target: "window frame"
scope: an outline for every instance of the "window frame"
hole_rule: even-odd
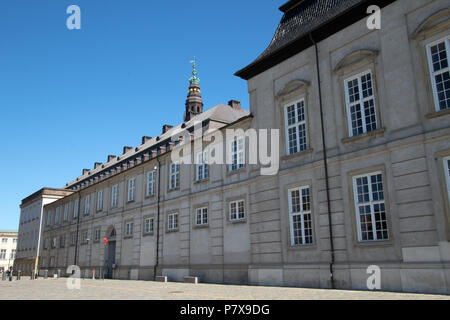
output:
[[[97,199],[96,208],[97,212],[102,211],[103,209],[103,198],[104,192],[103,190],[99,190],[97,193]]]
[[[129,221],[125,222],[125,228],[124,237],[133,237],[134,226],[134,222],[132,221]]]
[[[173,162],[170,164],[169,171],[169,190],[174,190],[180,187],[180,163],[178,162]],[[175,177],[174,181],[175,185],[173,185],[172,177]],[[175,172],[174,173],[173,168],[175,168]]]
[[[196,154],[196,158],[197,162],[195,168],[195,174],[196,180],[197,182],[205,180],[209,178],[209,167],[207,161],[208,163],[208,151],[201,151]]]
[[[309,142],[308,128],[307,113],[307,108],[305,96],[301,98],[296,100],[289,103],[286,103],[283,107],[284,115],[285,137],[285,147],[286,155],[289,156],[298,154],[304,152],[308,150]],[[291,154],[290,147],[290,140],[289,129],[294,127],[296,128],[296,146],[298,150],[297,152],[292,152]],[[298,127],[301,125],[304,125],[305,135],[306,141],[303,150],[300,144],[300,139]],[[289,117],[288,108],[292,106],[295,108],[295,115],[296,123],[289,125]],[[298,104],[303,103],[303,108],[304,120],[298,122]]]
[[[310,185],[301,186],[288,189],[288,200],[290,240],[290,247],[309,247],[315,245],[314,231],[314,227],[313,206],[311,189],[312,189]],[[301,243],[296,244],[294,234],[294,220],[293,222],[295,216],[300,216],[302,237],[301,238]],[[308,243],[306,242],[307,237],[305,234],[306,228],[305,215],[310,214],[311,233],[310,237],[312,242]],[[293,203],[292,192],[296,191],[300,192],[299,193],[299,201],[300,211],[293,213]],[[309,202],[309,210],[304,210],[303,194],[303,190],[308,190]]]
[[[178,212],[172,212],[167,214],[167,231],[169,232],[173,232],[178,231]],[[174,217],[176,218],[171,218]]]
[[[66,203],[64,206],[63,218],[63,222],[67,222],[68,220],[69,207],[69,203]]]
[[[156,174],[156,170],[152,170],[152,171],[147,172],[146,179],[146,197],[149,197],[155,195]]]
[[[118,184],[116,184],[111,187],[111,206],[112,208],[117,207],[118,203]]]
[[[78,218],[79,202],[79,200],[77,199],[75,200],[74,201],[73,212],[72,219],[74,219]]]
[[[245,136],[234,136],[232,141],[229,142],[229,172],[233,172],[238,171],[243,168],[245,167]],[[234,151],[234,145],[236,142],[236,151]],[[234,157],[236,154],[236,163],[233,161],[235,161]],[[242,141],[242,145],[238,144]],[[239,162],[241,161],[242,163]]]
[[[425,45],[427,62],[429,74],[431,82],[433,99],[434,105],[434,109],[433,107],[434,112],[440,112],[450,110],[449,108],[440,109],[438,93],[437,92],[437,88],[435,76],[438,74],[443,74],[446,72],[450,72],[450,35],[447,36],[431,42]],[[434,71],[433,63],[431,53],[431,47],[438,45],[443,42],[445,44],[447,56],[447,62],[448,66],[442,70]]]
[[[136,182],[136,178],[135,177],[129,179],[127,185],[127,202],[131,202],[135,201]]]
[[[370,68],[363,71],[344,78],[345,103],[345,107],[347,119],[348,136],[351,138],[360,136],[365,135],[378,130],[381,128],[377,103],[374,71]],[[360,103],[361,116],[363,131],[362,133],[354,134],[353,131],[351,107]],[[373,104],[376,128],[368,132],[367,128],[366,117],[365,111],[364,102],[373,100]],[[368,97],[364,98],[363,95],[362,82],[361,78],[366,75],[370,74],[371,78],[372,90],[372,95]],[[348,83],[358,79],[358,86],[359,100],[355,101],[352,103],[350,102],[349,91],[349,87]]]
[[[449,203],[450,203],[450,156],[448,156],[443,158],[444,171],[446,184],[447,188],[447,195]]]
[[[89,194],[90,195],[86,195],[84,201],[84,210],[83,212],[85,216],[90,214],[90,201],[91,195]]]
[[[387,242],[391,241],[391,236],[390,232],[391,228],[389,224],[389,212],[388,207],[386,186],[385,177],[385,173],[380,170],[354,175],[351,177],[353,193],[354,206],[356,222],[357,234],[357,239],[358,243],[362,244],[367,243],[378,243]],[[359,209],[360,206],[370,206],[370,212],[371,218],[373,240],[362,240],[362,234],[361,215]],[[385,212],[386,230],[387,238],[378,239],[376,225],[375,213],[374,206],[380,204],[384,204]],[[358,190],[357,179],[367,177],[368,181],[368,186],[369,202],[359,203],[358,200]],[[373,191],[372,189],[371,176],[381,175],[381,180],[383,187],[383,200],[373,200]]]
[[[196,208],[195,213],[195,225],[199,227],[208,226],[209,222],[209,211],[208,206],[204,206]],[[200,224],[199,221],[199,216],[200,218]],[[206,209],[206,214],[205,212]],[[206,216],[206,220],[205,218]]]
[[[233,223],[233,222],[237,222],[246,221],[246,216],[245,199],[236,199],[238,200],[233,200],[229,202],[228,211],[229,209],[229,221]],[[241,203],[243,203],[242,208],[243,206],[243,217],[241,218],[239,218],[239,203],[243,202]],[[236,206],[236,218],[233,219],[232,216],[232,205],[235,204]]]
[[[94,229],[94,242],[99,242],[101,238],[101,228],[98,227]]]
[[[143,222],[143,234],[146,235],[150,235],[154,233],[154,217],[144,217]],[[148,231],[147,228],[147,221],[151,221],[151,223],[149,223],[149,228],[151,225],[151,227]]]

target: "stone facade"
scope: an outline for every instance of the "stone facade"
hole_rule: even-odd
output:
[[[14,231],[0,231],[0,273],[8,270],[13,267],[14,262],[16,257],[17,239],[18,234]]]
[[[18,235],[17,252],[16,258],[14,262],[14,270],[20,270],[22,275],[30,275],[32,270],[36,270],[38,263],[37,259],[39,255],[39,249],[41,233],[43,209],[45,205],[64,197],[72,193],[73,191],[61,189],[44,188],[22,200]]]
[[[447,159],[450,155],[450,113],[448,109],[437,111],[427,56],[428,45],[449,37],[449,10],[446,0],[398,0],[382,9],[382,30],[368,30],[365,18],[319,42],[317,48],[319,66],[316,62],[316,48],[312,46],[248,79],[251,117],[245,117],[220,129],[231,128],[280,129],[280,170],[276,176],[261,176],[259,165],[247,165],[231,173],[227,165],[210,165],[208,180],[198,182],[195,178],[195,166],[180,165],[180,187],[170,190],[170,153],[162,154],[46,206],[46,214],[69,204],[69,219],[56,225],[51,223],[44,230],[43,239],[49,239],[47,249],[42,248],[42,268],[53,270],[75,264],[81,267],[83,275],[89,276],[94,268],[104,273],[109,253],[115,255],[112,278],[153,280],[155,273],[180,282],[185,275],[198,276],[204,282],[354,289],[367,289],[367,268],[373,264],[381,268],[381,290],[450,293],[449,169]],[[352,134],[347,84],[349,79],[371,74],[376,126],[368,132]],[[288,107],[303,103],[306,143],[301,152],[289,154],[287,146]],[[293,224],[294,192],[308,189],[309,206],[303,206],[301,242]],[[372,179],[378,179],[384,195],[365,206],[360,206],[358,183],[368,178],[371,193],[377,188]],[[364,233],[361,210],[369,210],[377,220],[375,209],[382,203],[385,219],[378,224],[372,220],[365,225],[376,233]],[[146,176],[156,167],[161,192],[146,197]],[[230,221],[230,204],[242,200],[245,212],[244,219]],[[195,225],[197,208],[208,207],[208,223],[200,226]],[[135,179],[135,199],[127,201],[130,179]],[[146,234],[144,228],[145,218],[153,218],[155,229]],[[112,188],[118,184],[118,204],[111,208]],[[97,212],[94,200],[103,189],[103,208]],[[168,228],[173,213],[178,215],[177,227]],[[327,159],[325,163],[321,127],[324,127]],[[79,204],[79,215],[73,219],[73,207],[76,200]],[[105,236],[114,244],[114,250],[102,243]],[[65,244],[61,248],[59,238],[66,236]],[[83,214],[85,204],[89,204],[88,214]],[[73,246],[68,240],[73,234],[75,241]],[[93,195],[89,202],[84,201],[87,195]],[[323,125],[321,121],[321,104],[323,109]],[[318,74],[321,80],[319,96]],[[99,227],[99,237],[93,238]]]

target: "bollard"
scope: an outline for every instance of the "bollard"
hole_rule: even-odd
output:
[[[3,272],[2,275],[2,281],[5,281],[6,279],[6,272]]]
[[[44,270],[44,279],[47,279],[48,275],[48,270]]]
[[[95,280],[95,269],[93,269],[92,272],[92,280]]]
[[[61,271],[59,268],[57,271],[57,278],[61,278]]]
[[[34,271],[33,270],[31,271],[30,280],[34,280]]]
[[[17,278],[15,279],[20,280],[21,272],[21,270],[18,270],[17,274]]]

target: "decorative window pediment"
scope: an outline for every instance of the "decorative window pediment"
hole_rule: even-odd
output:
[[[289,96],[293,93],[302,92],[306,90],[310,85],[310,83],[306,81],[302,80],[293,80],[285,85],[283,89],[280,90],[276,96],[277,100],[283,99]]]
[[[376,50],[366,49],[362,49],[353,52],[347,55],[338,63],[334,69],[334,72],[339,72],[344,69],[348,67],[356,64],[362,61],[367,60],[374,60],[375,58],[379,53],[380,52]]]
[[[437,31],[436,29],[444,29],[449,28],[450,24],[450,8],[445,8],[433,14],[423,21],[412,34],[412,38],[417,38],[422,36],[426,36],[428,34],[432,32]]]

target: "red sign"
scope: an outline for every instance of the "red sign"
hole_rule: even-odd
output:
[[[108,241],[107,237],[106,239],[105,237],[103,240],[104,242],[105,247],[106,246]]]

